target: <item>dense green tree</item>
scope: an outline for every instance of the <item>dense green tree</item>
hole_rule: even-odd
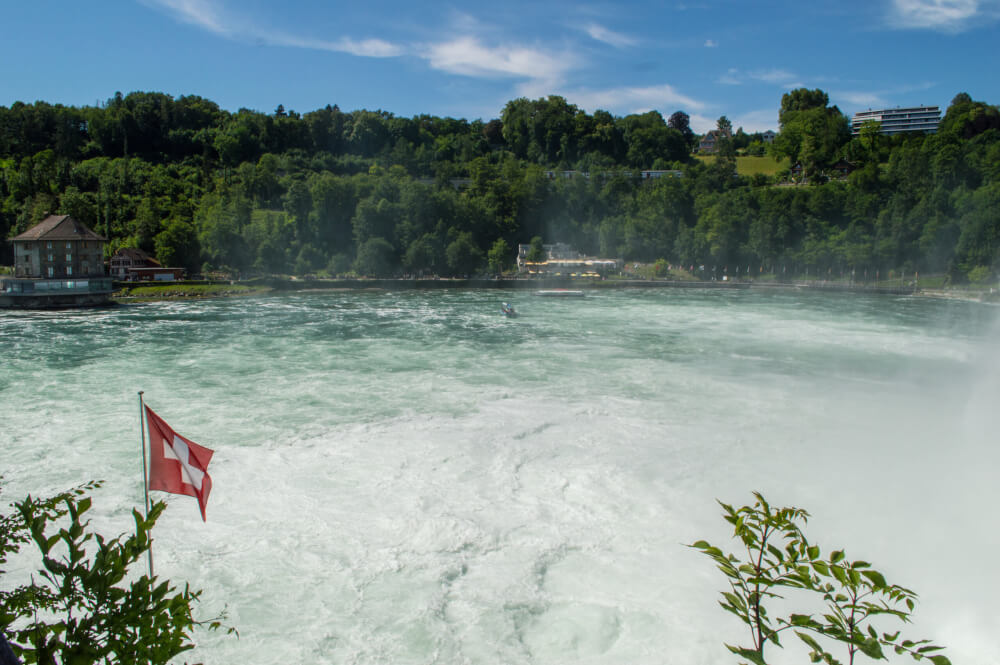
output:
[[[773,153],[780,158],[787,158],[793,163],[801,162],[808,177],[815,178],[838,158],[841,150],[850,140],[850,128],[848,119],[835,106],[829,107],[827,94],[820,90],[809,90],[802,88],[783,94],[779,119],[780,132],[772,145]]]
[[[359,244],[357,255],[354,264],[354,269],[359,275],[375,277],[391,277],[395,270],[396,259],[394,247],[386,240],[380,237],[372,237]]]
[[[198,239],[204,261],[217,268],[229,267],[241,271],[247,270],[252,265],[252,255],[242,231],[248,226],[250,219],[250,208],[247,200],[238,198],[227,201],[217,194],[211,194],[204,197],[195,215],[195,222],[198,229]]]
[[[498,238],[491,247],[487,255],[487,258],[490,271],[495,274],[501,274],[511,262],[511,249],[507,242],[502,238]]]
[[[668,127],[676,130],[680,132],[689,149],[694,146],[695,140],[695,136],[693,131],[690,126],[690,116],[683,111],[675,111],[668,119],[667,122]]]
[[[547,260],[547,254],[544,248],[542,238],[539,236],[534,236],[530,242],[530,247],[526,255],[525,260],[534,263],[540,263]]]
[[[946,135],[952,135],[967,139],[971,138],[990,129],[1000,129],[1000,111],[996,106],[992,106],[982,102],[973,101],[966,93],[961,93],[955,97],[940,123],[939,132]]]
[[[408,246],[403,258],[403,266],[414,275],[444,273],[443,268],[446,264],[440,242],[433,234],[427,233],[413,240]]]
[[[192,223],[176,218],[172,218],[166,222],[162,230],[154,238],[155,256],[162,266],[177,267],[183,267],[195,272],[202,265],[196,229]]]
[[[483,259],[483,252],[475,243],[470,232],[462,232],[446,246],[445,255],[447,265],[453,275],[470,276],[476,273],[482,265]]]
[[[866,263],[888,269],[947,271],[957,281],[975,269],[994,270],[997,219],[989,210],[994,185],[1000,181],[1000,127],[996,108],[960,92],[950,104],[937,135],[881,135],[873,125],[852,140],[846,120],[821,90],[798,89],[781,97],[781,131],[771,152],[802,165],[814,188],[778,187],[767,176],[738,177],[736,151],[760,152],[759,137],[738,130],[712,164],[690,158],[690,118],[680,110],[667,121],[656,111],[617,117],[600,109],[590,115],[560,96],[511,100],[500,118],[484,122],[422,115],[407,119],[382,111],[343,111],[333,105],[301,115],[288,108],[269,114],[243,108],[231,114],[205,98],[148,92],[121,93],[95,107],[71,108],[41,102],[0,107],[0,232],[9,238],[53,212],[70,213],[110,239],[108,247],[138,246],[195,269],[204,264],[241,271],[279,272],[348,271],[364,243],[377,237],[390,244],[387,272],[452,273],[446,251],[455,241],[467,257],[479,252],[479,264],[502,265],[499,240],[511,248],[534,237],[571,244],[580,251],[632,260],[778,262],[812,272]],[[639,169],[680,169],[681,179],[639,180]],[[856,170],[843,181],[828,168],[845,156]],[[2,246],[0,261],[10,263],[10,245]],[[717,127],[732,132],[725,115]]]

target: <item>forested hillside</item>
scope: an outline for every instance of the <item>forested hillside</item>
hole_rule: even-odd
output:
[[[870,126],[852,139],[847,120],[822,91],[799,89],[783,95],[778,139],[769,148],[774,156],[802,166],[804,179],[793,185],[786,174],[738,176],[735,164],[736,151],[764,149],[741,131],[720,141],[719,156],[708,166],[690,156],[696,140],[682,111],[665,119],[656,111],[619,118],[601,110],[589,115],[560,97],[509,101],[499,118],[486,122],[428,116],[402,118],[385,111],[342,111],[334,105],[299,115],[280,106],[271,114],[242,109],[232,114],[206,98],[139,92],[115,96],[98,107],[68,107],[40,102],[0,107],[0,234],[7,238],[28,228],[50,212],[71,214],[111,240],[109,251],[122,246],[142,247],[166,265],[241,273],[398,275],[497,272],[512,265],[517,245],[540,235],[547,242],[567,242],[586,254],[695,265],[784,267],[797,272],[901,270],[946,273],[956,282],[986,278],[1000,270],[1000,111],[960,93],[948,108],[938,134],[886,137]],[[679,170],[682,175],[643,179],[640,170]],[[848,161],[854,172],[841,179],[832,166]],[[8,243],[0,251],[0,264],[12,263]]]

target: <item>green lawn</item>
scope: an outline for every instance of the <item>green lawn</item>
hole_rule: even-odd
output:
[[[217,297],[240,295],[250,295],[267,292],[270,288],[258,286],[250,286],[243,284],[207,284],[164,283],[153,285],[147,285],[127,286],[113,296],[125,300],[160,300]]]
[[[737,156],[737,174],[745,176],[755,175],[759,173],[764,175],[773,176],[781,170],[787,168],[789,164],[787,159],[778,161],[770,156],[757,157],[755,156]],[[713,163],[716,158],[714,155],[695,155],[694,157],[702,161],[707,165]]]

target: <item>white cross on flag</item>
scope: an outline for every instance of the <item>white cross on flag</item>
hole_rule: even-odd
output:
[[[212,485],[210,477],[206,471],[214,452],[174,432],[172,428],[147,406],[145,408],[150,444],[150,455],[149,489],[197,497],[204,521],[207,502]]]

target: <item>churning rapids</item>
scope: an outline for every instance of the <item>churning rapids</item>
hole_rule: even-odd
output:
[[[130,510],[142,503],[138,394],[180,433],[215,450],[207,524],[192,498],[159,494],[170,506],[155,530],[157,574],[206,590],[197,611],[206,618],[225,608],[241,638],[201,632],[184,660],[209,663],[496,664],[713,664],[735,661],[722,644],[745,642],[744,628],[716,604],[725,581],[707,558],[684,545],[702,538],[735,550],[715,499],[743,506],[760,489],[773,504],[803,506],[813,515],[806,532],[827,551],[841,547],[922,596],[905,634],[945,645],[953,663],[997,663],[993,642],[1000,629],[993,561],[998,550],[1000,356],[994,307],[921,298],[661,289],[608,291],[568,300],[489,291],[319,293],[246,299],[141,304],[94,311],[0,313],[3,500],[50,494],[96,478],[106,483],[95,495],[93,525],[111,536],[131,528]],[[775,662],[805,662],[806,652],[789,636]],[[501,316],[500,301],[514,297],[519,319]]]

